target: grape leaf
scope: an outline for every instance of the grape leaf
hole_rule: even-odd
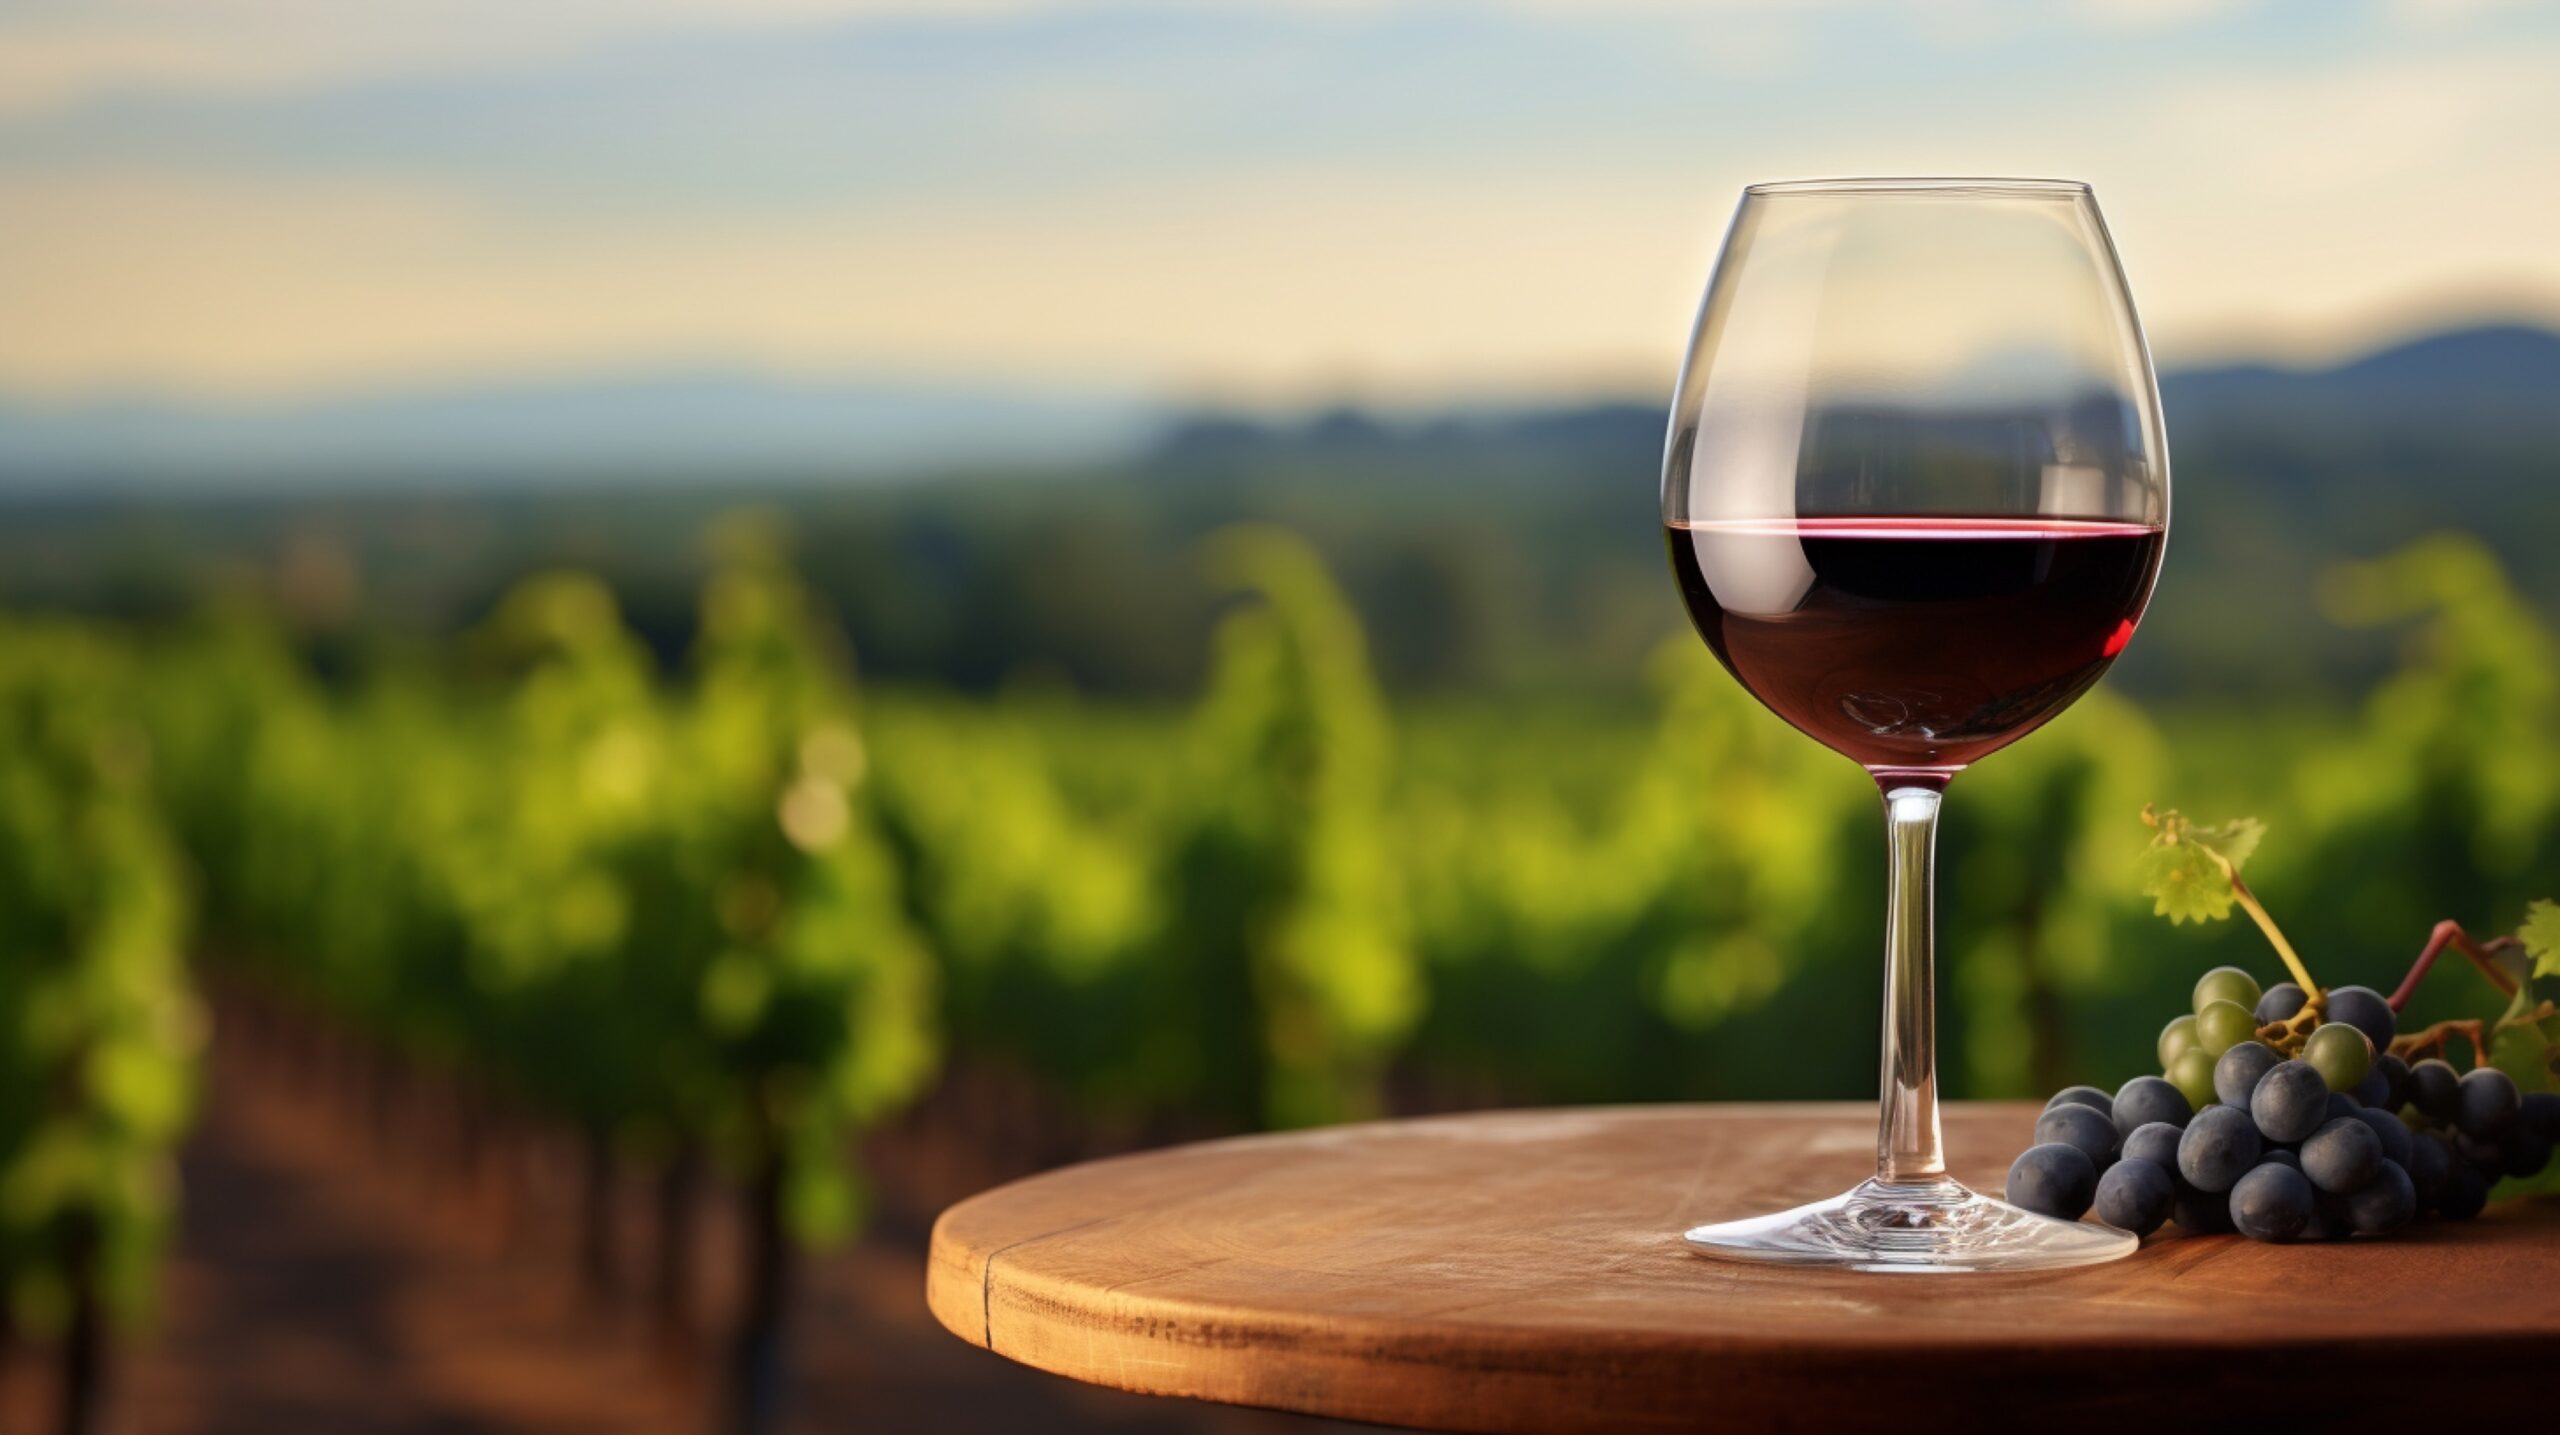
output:
[[[2155,900],[2155,914],[2169,917],[2173,924],[2227,919],[2236,899],[2235,875],[2263,838],[2264,824],[2251,817],[2209,826],[2197,825],[2173,809],[2162,813],[2146,807],[2143,818],[2157,834],[2141,858],[2142,891]]]
[[[2526,919],[2516,933],[2533,960],[2533,975],[2560,975],[2560,905],[2547,899],[2529,904]]]
[[[2190,826],[2187,831],[2188,839],[2216,852],[2228,860],[2235,871],[2242,866],[2255,851],[2265,832],[2264,824],[2256,818],[2240,818],[2212,826]]]
[[[2236,899],[2229,874],[2202,848],[2186,843],[2164,843],[2148,847],[2142,857],[2142,891],[2155,900],[2155,914],[2169,917],[2173,923],[2226,919]]]

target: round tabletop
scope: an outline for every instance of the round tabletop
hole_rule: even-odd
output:
[[[2290,1247],[2165,1232],[2123,1262],[2050,1273],[1936,1276],[1842,1273],[1721,1263],[1682,1245],[1685,1228],[1837,1194],[1872,1168],[1874,1109],[1841,1105],[1714,1105],[1506,1112],[1370,1124],[1220,1141],[1077,1165],[995,1189],[945,1211],[933,1233],[927,1296],[935,1316],[955,1334],[1029,1366],[1098,1385],[1392,1424],[1471,1431],[1980,1429],[1987,1418],[2024,1406],[2084,1430],[2342,1415],[2360,1422],[2546,1414],[2554,1403],[2531,1359],[2560,1354],[2560,1204],[2505,1202],[2472,1224],[2428,1224],[2387,1239]],[[1954,1175],[1995,1192],[2037,1109],[2005,1103],[1948,1107],[1945,1124]]]

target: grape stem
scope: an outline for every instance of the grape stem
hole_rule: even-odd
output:
[[[2515,947],[2518,941],[2512,936],[2496,937],[2484,943],[2473,939],[2458,922],[2448,919],[2437,923],[2429,940],[2400,985],[2387,1000],[2394,1012],[2402,1009],[2443,950],[2449,945],[2470,960],[2502,994],[2512,997],[2517,989],[2516,981],[2496,965],[2492,958],[2495,954]]]
[[[2321,1022],[2325,1008],[2325,992],[2311,976],[2305,964],[2241,876],[2235,863],[2208,845],[2205,849],[2228,876],[2235,899],[2270,943],[2305,994],[2305,1004],[2290,1018],[2261,1029],[2259,1036],[2280,1051],[2290,1054],[2300,1051],[2309,1031]]]
[[[2325,995],[2314,995],[2291,1017],[2262,1027],[2258,1033],[2258,1039],[2288,1055],[2298,1054],[2307,1039],[2308,1033],[2322,1023],[2325,1013]]]
[[[2310,1011],[2322,1004],[2324,993],[2292,946],[2240,875],[2236,866],[2224,855],[2208,847],[2207,851],[2229,876],[2235,898],[2262,932],[2307,996],[2305,1011]]]
[[[2474,1067],[2486,1067],[2489,1063],[2487,1035],[2479,1019],[2453,1019],[2438,1022],[2418,1032],[2399,1037],[2391,1043],[2390,1052],[2412,1062],[2433,1055],[2441,1055],[2449,1038],[2457,1034],[2463,1036],[2474,1048]]]
[[[2325,1014],[2325,993],[2240,874],[2237,865],[2212,845],[2200,844],[2227,876],[2236,902],[2247,912],[2305,994],[2305,1004],[2288,1019],[2260,1027],[2258,1038],[2286,1053],[2299,1052],[2309,1032],[2320,1024]],[[2501,993],[2512,998],[2520,988],[2517,980],[2497,966],[2493,956],[2519,946],[2518,938],[2503,935],[2484,942],[2473,939],[2459,923],[2448,918],[2436,924],[2424,949],[2387,1003],[2395,1014],[2402,1010],[2436,960],[2448,946],[2462,953]],[[2391,1043],[2391,1051],[2415,1057],[2422,1052],[2440,1052],[2450,1035],[2461,1034],[2474,1046],[2475,1067],[2489,1064],[2487,1036],[2479,1019],[2443,1021]],[[2538,1005],[2535,1016],[2553,1013],[2552,1002]],[[2153,822],[2152,812],[2146,807],[2145,821]]]

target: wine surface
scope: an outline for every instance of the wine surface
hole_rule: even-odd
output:
[[[2151,589],[2163,548],[2163,530],[2138,523],[2046,518],[1812,517],[1790,519],[1696,520],[1669,527],[1670,556],[1691,618],[1715,654],[1749,691],[1792,725],[1885,778],[1932,783],[2035,729],[2092,686],[2130,639]]]

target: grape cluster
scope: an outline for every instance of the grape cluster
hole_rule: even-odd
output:
[[[2146,1236],[2170,1221],[2191,1234],[2232,1232],[2271,1242],[2388,1234],[2424,1215],[2463,1220],[2479,1214],[2496,1179],[2542,1171],[2560,1138],[2560,1094],[2522,1094],[2507,1073],[2487,1066],[2461,1073],[2440,1058],[2408,1063],[2388,1051],[2398,1020],[2388,1001],[2368,987],[2331,988],[2322,1015],[2290,1057],[2259,1034],[2299,1018],[2308,995],[2290,981],[2265,990],[2238,967],[2205,973],[2193,991],[2193,1011],[2168,1023],[2157,1044],[2164,1074],[2136,1076],[2113,1093],[2078,1085],[2054,1095],[2035,1124],[2035,1140],[2008,1172],[2007,1198],[2025,1209],[2071,1221],[2092,1210],[2105,1223]]]

